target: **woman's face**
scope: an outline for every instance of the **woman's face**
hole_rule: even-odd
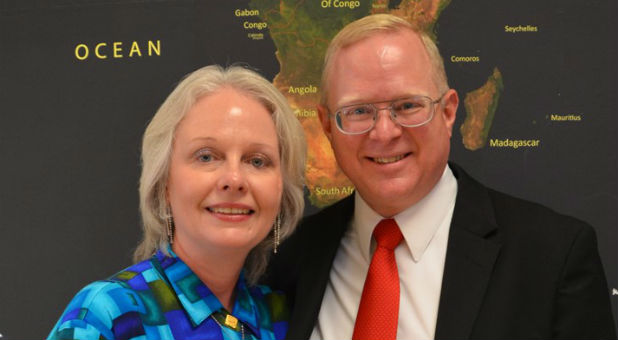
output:
[[[282,178],[277,135],[271,115],[261,103],[232,88],[224,87],[198,100],[178,125],[173,146],[167,188],[167,196],[175,222],[174,248],[180,247],[185,251],[213,252],[220,254],[231,251],[248,252],[267,236],[278,213],[282,194]]]

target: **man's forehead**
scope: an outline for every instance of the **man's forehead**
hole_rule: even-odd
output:
[[[430,95],[434,85],[425,81],[431,78],[431,62],[420,38],[415,32],[406,30],[401,32],[387,32],[376,34],[352,44],[341,50],[335,56],[334,68],[330,78],[330,103],[337,107],[364,102],[377,102],[401,98],[412,95]]]
[[[362,76],[366,76],[370,73],[361,71],[377,71],[372,74],[378,78],[380,72],[386,72],[390,70],[396,70],[403,63],[419,72],[424,73],[431,68],[431,60],[420,37],[414,32],[410,31],[383,33],[376,34],[356,42],[341,49],[333,56],[334,60],[331,76],[344,75],[351,77],[360,71]]]
[[[403,50],[398,46],[391,44],[386,44],[377,47],[376,52],[376,56],[379,66],[387,70],[392,67],[397,65],[399,60],[404,57]]]
[[[422,39],[418,33],[408,29],[402,29],[400,30],[392,30],[375,32],[365,37],[345,45],[340,48],[336,53],[337,54],[347,50],[352,50],[360,48],[364,48],[380,50],[382,45],[393,44],[398,44],[402,46],[410,46],[419,47],[423,46]]]

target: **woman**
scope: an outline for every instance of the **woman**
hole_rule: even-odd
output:
[[[134,255],[135,264],[107,279],[89,284],[75,296],[50,334],[50,339],[180,339],[282,339],[288,329],[283,298],[264,286],[255,286],[258,277],[264,272],[270,252],[277,249],[278,243],[292,232],[303,211],[302,192],[305,150],[302,128],[283,97],[273,85],[252,71],[239,67],[207,66],[186,77],[170,95],[152,119],[145,132],[142,150],[143,168],[140,181],[140,207],[143,220],[144,236]]]

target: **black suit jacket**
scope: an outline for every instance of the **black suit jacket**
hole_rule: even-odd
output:
[[[595,234],[593,228],[579,220],[556,213],[543,206],[515,198],[484,187],[455,165],[449,164],[458,181],[458,190],[448,243],[435,337],[446,338],[615,338],[616,334],[607,284],[597,249]],[[317,319],[333,261],[341,240],[353,215],[354,205],[353,197],[349,197],[304,220],[291,238],[283,244],[279,253],[272,261],[266,283],[287,293],[291,306],[290,326],[287,339],[308,339]]]

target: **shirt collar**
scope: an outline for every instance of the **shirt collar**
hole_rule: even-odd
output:
[[[421,200],[393,217],[399,226],[404,238],[405,244],[410,251],[415,262],[420,261],[425,251],[429,245],[439,227],[449,215],[450,208],[454,205],[457,191],[457,182],[451,170],[447,165],[441,178],[431,191]],[[376,212],[364,201],[357,191],[355,197],[355,207],[352,225],[357,237],[359,249],[364,258],[369,262],[375,245],[371,235],[375,227],[383,217]]]
[[[214,313],[225,308],[218,299],[212,292],[178,256],[168,247],[169,256],[167,256],[159,249],[154,257],[160,265],[172,288],[175,292],[181,304],[189,316],[195,326],[200,324]],[[257,308],[252,296],[249,291],[244,274],[244,270],[242,270],[236,285],[236,300],[231,314],[245,324],[259,340],[261,333],[259,329],[259,318]]]

